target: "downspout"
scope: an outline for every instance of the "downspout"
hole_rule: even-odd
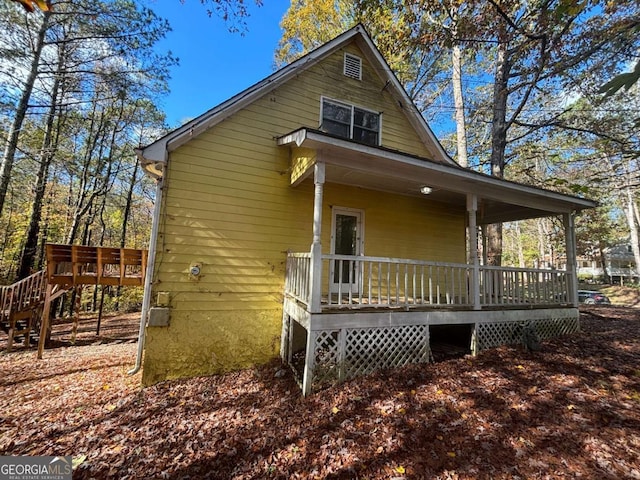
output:
[[[145,276],[143,302],[142,307],[138,337],[138,344],[135,367],[127,372],[130,375],[134,375],[140,371],[142,364],[146,326],[146,320],[150,306],[151,300],[151,289],[156,253],[156,248],[159,226],[160,211],[162,199],[163,181],[163,176],[158,176],[157,179],[155,201],[152,228],[149,244],[147,268]]]

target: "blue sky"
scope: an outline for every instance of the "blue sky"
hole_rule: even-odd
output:
[[[166,113],[169,126],[175,127],[213,107],[262,79],[273,72],[274,51],[281,36],[280,21],[290,4],[289,0],[265,0],[263,7],[256,7],[252,0],[247,0],[251,16],[247,20],[248,31],[242,36],[238,33],[230,33],[225,23],[216,16],[209,17],[204,6],[197,0],[157,0],[149,2],[149,6],[160,16],[169,20],[173,30],[158,46],[159,51],[171,50],[180,60],[180,65],[172,70],[170,85],[171,92],[160,104]]]

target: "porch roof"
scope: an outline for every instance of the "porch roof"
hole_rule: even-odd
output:
[[[358,186],[369,189],[414,196],[424,196],[420,190],[425,185],[433,189],[428,199],[462,207],[466,206],[466,195],[470,193],[478,196],[478,224],[487,224],[556,215],[596,207],[597,203],[591,200],[500,179],[454,165],[445,164],[381,147],[375,147],[340,138],[310,128],[301,128],[276,139],[278,145],[283,146],[312,148],[317,152],[317,160],[325,163],[326,182]],[[314,172],[312,163],[293,185],[299,183]]]

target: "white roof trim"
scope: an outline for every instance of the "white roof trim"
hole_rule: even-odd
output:
[[[297,74],[300,69],[305,69],[321,60],[355,38],[366,45],[362,50],[381,78],[386,80],[400,98],[400,105],[406,113],[408,119],[425,144],[434,144],[440,155],[436,160],[456,165],[446,152],[376,47],[363,26],[359,24],[329,42],[274,73],[266,78],[164,136],[147,146],[136,151],[143,165],[162,163],[166,164],[169,152],[177,148],[264,95]]]
[[[424,118],[406,92],[404,88],[382,55],[374,44],[370,37],[363,28],[363,33],[362,37],[369,48],[363,49],[363,53],[372,64],[378,63],[382,68],[382,74],[377,72],[383,80],[388,80],[393,89],[401,98],[400,106],[405,111],[410,122],[420,136],[424,143],[435,145],[440,154],[440,158],[434,158],[434,160],[442,161],[454,165],[458,165],[446,152]],[[372,53],[374,61],[367,55]]]
[[[311,148],[332,147],[392,161],[397,168],[388,169],[384,166],[370,166],[369,170],[380,168],[391,176],[407,176],[411,178],[415,175],[422,175],[426,172],[430,175],[438,174],[448,181],[445,188],[462,193],[478,193],[481,197],[528,207],[553,210],[561,213],[597,207],[597,203],[591,200],[559,193],[493,177],[454,165],[447,165],[382,148],[374,147],[335,137],[316,131],[303,128],[277,139],[277,145],[292,145],[301,146],[306,145]],[[339,155],[340,161],[349,162],[349,155]]]

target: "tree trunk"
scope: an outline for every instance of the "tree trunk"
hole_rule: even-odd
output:
[[[38,241],[43,202],[48,174],[49,167],[57,149],[57,137],[55,143],[53,133],[56,114],[58,97],[64,65],[65,58],[64,49],[60,52],[56,74],[52,89],[51,104],[48,111],[42,150],[41,149],[39,167],[36,179],[35,192],[25,243],[22,251],[17,276],[19,280],[29,275],[37,253]]]
[[[521,268],[525,268],[525,260],[523,248],[521,231],[520,226],[520,222],[516,222],[515,230],[516,232],[516,241],[518,254],[519,266]]]
[[[604,254],[605,244],[601,240],[598,244],[598,247],[600,259],[600,263],[603,273],[604,280],[606,284],[611,284],[611,276],[609,273],[607,266],[605,252]]]
[[[126,246],[127,224],[131,209],[133,194],[135,186],[137,179],[137,173],[139,165],[139,161],[136,156],[134,168],[129,185],[126,202],[123,214],[122,228],[121,233],[120,243],[120,247],[123,248]]]
[[[457,146],[457,160],[459,165],[466,168],[468,167],[467,146],[464,104],[462,89],[461,73],[462,69],[461,50],[459,44],[455,43],[452,49],[452,79],[454,99],[456,128]],[[457,29],[452,32],[456,37]]]
[[[28,107],[29,102],[38,73],[41,55],[45,41],[45,37],[51,13],[46,11],[43,15],[42,22],[38,31],[32,60],[30,70],[24,85],[19,102],[16,108],[15,116],[11,125],[9,131],[5,145],[2,159],[0,163],[0,216],[2,216],[3,209],[15,156],[22,127]]]
[[[505,32],[498,34],[499,42],[497,48],[496,68],[493,99],[493,117],[491,133],[492,137],[492,147],[490,159],[490,175],[500,178],[504,178],[505,154],[507,139],[507,126],[506,115],[508,95],[508,83],[510,68],[507,49],[508,45],[505,39]],[[488,241],[488,261],[490,265],[501,266],[502,254],[502,224],[490,224],[487,229]]]

